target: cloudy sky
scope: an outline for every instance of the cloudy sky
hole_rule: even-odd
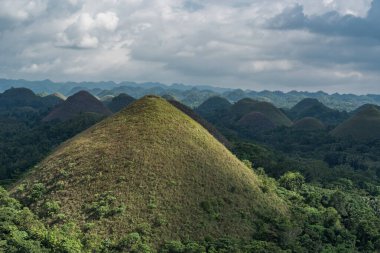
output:
[[[225,87],[235,87],[259,90],[323,90],[329,92],[380,93],[380,0],[206,0],[13,0],[0,0],[0,78],[23,78],[31,80],[51,79],[57,81],[95,81],[100,80],[127,81],[159,81],[165,83],[207,84]]]

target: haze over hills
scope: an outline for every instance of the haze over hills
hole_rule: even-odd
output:
[[[106,116],[113,113],[107,108],[99,100],[89,93],[85,91],[81,91],[69,97],[63,102],[51,111],[42,121],[47,121],[58,120],[65,121],[73,118],[78,115],[82,113],[92,113],[101,115]]]
[[[135,102],[124,110],[94,126],[62,145],[22,179],[12,191],[17,197],[24,200],[37,213],[41,212],[45,202],[60,201],[61,212],[84,227],[87,221],[96,224],[86,233],[106,237],[118,238],[127,233],[135,231],[142,225],[150,227],[149,242],[156,247],[166,239],[202,239],[208,236],[217,237],[226,236],[250,239],[255,232],[255,220],[263,215],[280,217],[286,213],[287,206],[271,192],[264,193],[260,188],[262,184],[253,171],[241,162],[199,124],[163,99],[157,97],[149,96]],[[109,204],[113,212],[100,217],[94,208],[104,197],[113,199]],[[38,199],[30,199],[28,194],[37,183],[46,187],[45,194]],[[45,219],[46,224],[55,220]]]
[[[141,83],[131,82],[69,82],[61,83],[48,80],[40,81],[12,80],[4,79],[0,79],[0,91],[8,89],[12,87],[25,87],[31,89],[37,93],[41,93],[46,92],[50,94],[56,92],[60,92],[65,95],[69,96],[81,90],[86,90],[95,95],[101,97],[107,95],[111,95],[115,96],[121,93],[125,93],[137,98],[150,94],[160,95],[169,94],[173,96],[179,101],[191,107],[196,107],[209,98],[215,96],[221,96],[226,98],[232,103],[247,97],[260,101],[264,101],[269,102],[281,108],[291,108],[305,98],[314,98],[331,108],[341,110],[351,111],[364,104],[376,104],[380,105],[380,96],[372,94],[366,95],[342,94],[335,93],[333,94],[328,94],[324,92],[312,92],[292,91],[288,92],[274,91],[257,91],[215,87],[200,85],[199,86],[178,84],[167,85],[156,82]]]

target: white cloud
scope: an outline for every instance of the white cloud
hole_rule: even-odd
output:
[[[34,1],[26,0],[2,0],[0,3],[0,18],[7,19],[14,21],[24,21],[37,16],[41,14],[46,10],[47,6],[47,0],[32,0]]]
[[[377,42],[359,37],[351,38],[344,38],[330,34],[318,34],[304,30],[266,30],[264,26],[271,18],[296,4],[302,5],[304,14],[310,16],[319,16],[334,10],[339,15],[350,14],[365,18],[372,0],[269,0],[265,1],[253,0],[211,0],[207,1],[195,0],[59,0],[1,0],[0,5],[0,75],[14,78],[66,80],[114,80],[151,81],[196,83],[259,89],[267,88],[288,90],[294,88],[314,90],[323,89],[327,90],[343,88],[362,92],[358,82],[370,92],[380,92],[378,85],[380,78],[380,50]]]
[[[88,13],[81,13],[75,20],[68,24],[65,30],[57,34],[57,45],[61,47],[77,48],[86,49],[90,49],[97,48],[99,44],[108,40],[110,36],[110,33],[116,30],[118,25],[119,19],[116,13],[108,11],[110,12],[104,12],[98,13],[94,16]]]

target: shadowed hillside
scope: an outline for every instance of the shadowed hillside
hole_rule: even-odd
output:
[[[60,202],[60,212],[87,229],[87,234],[97,234],[101,237],[118,238],[130,232],[143,230],[148,232],[149,243],[157,247],[164,239],[202,239],[206,237],[228,237],[250,239],[254,233],[262,224],[256,223],[264,217],[275,217],[279,220],[288,208],[271,192],[264,193],[261,189],[262,184],[253,171],[241,162],[199,124],[163,99],[157,97],[149,96],[135,102],[122,111],[108,118],[63,144],[51,155],[42,162],[13,188],[13,194],[27,203],[37,213],[44,212],[46,203]],[[45,218],[46,223],[55,223],[57,218]],[[271,220],[266,220],[265,225],[270,229]],[[42,195],[37,193],[43,191]]]
[[[292,127],[297,130],[308,131],[316,131],[325,129],[325,125],[322,122],[315,118],[311,117],[305,117],[295,122]]]
[[[348,114],[345,112],[341,112],[337,110],[332,109],[326,106],[322,103],[316,99],[310,98],[306,98],[301,101],[292,108],[288,113],[292,119],[297,120],[308,117],[312,117],[317,119],[328,125],[336,125],[348,118]]]
[[[204,102],[195,110],[196,112],[207,120],[211,122],[216,122],[220,116],[229,110],[232,105],[231,104],[227,99],[220,97],[216,96],[208,99]]]
[[[106,104],[109,109],[113,112],[117,112],[124,108],[136,100],[136,99],[124,93],[123,93],[111,99],[112,100],[106,103]]]
[[[26,88],[12,88],[7,90],[0,94],[0,109],[13,109],[16,107],[30,107],[34,109],[46,109],[54,106],[62,102],[63,100],[57,96],[51,95],[45,97],[41,97],[35,94],[33,91]]]
[[[256,101],[249,98],[244,99],[240,100],[233,105],[232,105],[230,109],[226,115],[224,115],[224,121],[227,122],[233,120],[236,122],[240,120],[244,116],[250,113],[255,112],[260,113],[273,123],[276,127],[281,126],[291,126],[292,124],[291,120],[279,109],[270,103],[266,102]]]
[[[367,106],[360,108],[354,115],[334,129],[331,133],[333,136],[340,137],[351,137],[358,141],[365,141],[379,139],[380,137],[380,111],[377,106],[371,106],[367,105]]]
[[[237,123],[237,126],[250,136],[253,136],[264,131],[268,131],[273,129],[277,126],[274,123],[263,114],[259,112],[251,112],[242,117]]]
[[[110,115],[111,111],[104,106],[102,102],[86,91],[81,91],[69,97],[62,103],[51,111],[43,120],[44,121],[59,120],[64,121],[73,118],[78,115],[82,113],[93,113],[101,115]]]

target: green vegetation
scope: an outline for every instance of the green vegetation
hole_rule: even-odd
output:
[[[149,96],[135,102],[130,107],[92,127],[63,144],[10,188],[12,198],[7,191],[0,187],[0,252],[173,252],[177,253],[258,252],[380,252],[380,141],[348,138],[336,138],[327,132],[332,128],[313,130],[302,127],[279,127],[257,134],[248,135],[231,121],[221,118],[222,125],[217,125],[221,131],[228,133],[232,150],[241,161],[233,155],[195,120],[190,109],[176,105],[177,109],[163,99]],[[44,113],[16,110],[4,116],[5,122],[0,129],[5,133],[11,131],[10,118],[27,129],[46,129],[34,132],[50,135],[65,126],[67,131],[55,140],[57,144],[83,127],[80,121],[37,123]],[[3,141],[16,149],[23,142],[9,142],[18,136],[15,132],[10,138],[3,137]],[[248,99],[244,101],[251,109],[259,103]],[[19,162],[23,157],[13,156],[11,162]],[[46,138],[34,139],[36,147]],[[366,106],[356,113],[365,113],[370,106]],[[46,153],[53,147],[47,146]],[[33,164],[26,158],[28,164]]]
[[[65,122],[54,121],[52,122],[40,122],[44,112],[26,112],[20,113],[19,109],[15,109],[0,113],[0,183],[5,185],[17,179],[21,174],[44,158],[51,150],[64,141],[89,127],[104,118],[98,115],[90,114],[85,113]]]
[[[109,217],[118,214],[122,213],[125,209],[125,205],[116,205],[116,197],[109,191],[110,192],[105,192],[100,194],[96,194],[95,196],[96,200],[90,204],[85,207],[86,212],[88,213],[89,217],[96,219],[100,219],[104,217]]]

